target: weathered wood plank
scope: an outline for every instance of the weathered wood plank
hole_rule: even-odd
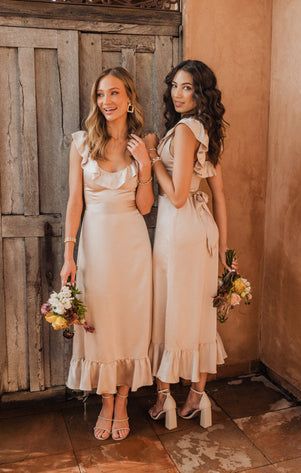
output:
[[[20,158],[20,146],[19,142],[20,132],[20,106],[19,83],[18,57],[16,48],[3,48],[0,48],[0,101],[1,105],[0,110],[0,152],[1,158],[0,162],[1,176],[1,204],[3,213],[23,213],[24,208],[23,201],[22,162]]]
[[[121,65],[130,73],[133,78],[134,81],[136,81],[136,61],[135,50],[133,49],[122,49],[121,56]]]
[[[167,74],[172,69],[172,38],[158,36],[156,39],[156,50],[154,55],[153,68],[153,93],[154,103],[153,116],[154,130],[162,137],[164,130],[164,115],[163,117],[164,109],[163,94],[165,90],[165,85],[164,80]]]
[[[54,289],[54,285],[51,281],[51,278],[47,278],[47,272],[49,267],[47,263],[46,248],[46,243],[45,239],[40,239],[40,252],[41,256],[40,260],[41,264],[41,289],[42,301],[45,302],[47,301],[51,293]],[[50,360],[51,358],[50,349],[50,326],[44,319],[42,322],[42,333],[43,355],[44,367],[43,365],[44,381],[45,387],[47,388],[51,387]],[[53,254],[51,261],[52,263],[54,260],[54,256]]]
[[[1,14],[4,16],[22,16],[28,18],[32,17],[53,18],[59,19],[62,18],[74,21],[78,20],[82,20],[95,22],[96,17],[100,22],[139,24],[166,25],[180,26],[181,22],[181,13],[172,11],[160,11],[141,9],[113,8],[96,5],[81,5],[53,3],[39,3],[22,0],[6,0],[5,4],[1,4]]]
[[[37,49],[35,53],[36,91],[36,110],[38,127],[37,134],[39,160],[40,212],[44,214],[59,213],[61,209],[61,199],[60,192],[56,191],[61,178],[61,160],[62,160],[60,143],[63,141],[62,130],[62,106],[60,84],[58,66],[58,56],[56,50],[43,49]]]
[[[62,128],[61,132],[63,138],[60,149],[61,160],[60,173],[60,196],[62,220],[64,223],[68,196],[68,175],[69,151],[71,140],[71,133],[80,128],[79,117],[79,89],[78,36],[78,32],[70,31],[60,31],[58,34],[58,62],[59,76],[62,106],[62,120],[61,124]]]
[[[39,215],[39,187],[38,164],[37,134],[36,111],[35,76],[34,49],[25,47],[18,50],[18,56],[20,75],[20,89],[21,111],[21,155],[23,162],[24,199],[24,215]]]
[[[103,70],[104,69],[113,68],[121,65],[121,53],[117,52],[103,52],[102,57]]]
[[[3,276],[4,278],[3,263],[3,250],[2,227],[2,218],[1,197],[0,199],[0,396],[4,390],[4,385],[7,384],[7,351],[6,347],[7,343],[6,336],[6,312],[5,308],[4,287],[4,283]],[[1,196],[2,184],[0,178],[0,196]],[[2,84],[1,77],[0,75],[0,85]],[[1,67],[0,69],[0,73],[1,75]],[[0,58],[1,60],[1,53]]]
[[[49,341],[50,343],[50,358],[48,362],[50,365],[50,386],[56,386],[64,384],[66,381],[65,375],[66,371],[66,364],[65,343],[68,342],[63,336],[61,331],[54,331],[49,325],[50,335]],[[61,286],[60,278],[59,274],[62,266],[62,246],[60,238],[52,238],[52,255],[53,253],[52,267],[54,276],[53,285],[54,290],[59,290]]]
[[[182,59],[182,54],[180,57],[179,39],[180,38],[172,38],[172,52],[173,56],[172,61],[172,67],[175,67]]]
[[[40,309],[42,301],[41,296],[40,260],[39,255],[39,242],[38,238],[27,238],[25,242],[26,272],[26,292],[27,314],[27,323],[29,338],[28,346],[29,350],[29,369],[30,391],[39,391],[44,389],[44,374],[43,363],[42,340],[42,317],[40,313]]]
[[[94,82],[100,74],[102,70],[102,40],[100,34],[94,34],[82,33],[80,36],[79,59],[80,73],[80,113],[81,129],[83,124],[88,115],[90,107],[90,101],[91,89]]]
[[[24,241],[21,239],[4,239],[3,244],[4,273],[6,320],[7,356],[8,354],[8,378],[5,390],[10,392],[29,388],[28,375],[28,343],[27,324],[26,301],[25,251],[24,250]]]
[[[46,215],[33,216],[13,215],[2,215],[2,236],[8,238],[40,237],[44,237],[44,226],[46,222],[49,222],[52,226],[54,236],[62,236],[62,223],[60,214],[51,214]]]
[[[139,100],[143,108],[145,123],[144,128],[146,132],[153,131],[153,115],[152,110],[153,106],[152,91],[152,68],[153,54],[149,53],[136,53],[136,82]]]
[[[79,117],[79,59],[78,32],[68,31],[70,32],[58,32],[58,58],[61,81],[63,120],[64,145],[62,149],[61,178],[61,211],[63,222],[65,221],[66,208],[68,195],[68,162],[70,139],[70,133],[80,128]],[[65,383],[66,379],[66,374],[69,367],[70,347],[64,338],[60,335],[52,333],[50,338],[51,342],[51,385],[57,385]],[[63,246],[61,242],[54,239],[55,260],[58,265],[56,272],[58,276],[58,282],[60,285],[59,274],[63,260]],[[60,359],[56,357],[60,353]],[[61,359],[65,362],[60,363]]]
[[[110,52],[116,51],[120,52],[124,49],[132,49],[138,52],[154,52],[156,47],[155,40],[155,36],[146,36],[114,34],[102,34],[102,50],[105,52],[109,51]]]
[[[74,30],[84,32],[96,33],[135,34],[143,35],[178,36],[178,25],[154,25],[150,23],[140,25],[140,24],[113,23],[98,21],[94,18],[88,21],[48,18],[48,19],[33,17],[2,16],[0,10],[0,26],[13,26],[17,27],[30,28]]]
[[[0,47],[15,47],[20,48],[24,47],[29,48],[57,48],[57,36],[56,31],[48,30],[41,31],[37,29],[21,28],[15,29],[17,28],[3,26],[0,30]]]

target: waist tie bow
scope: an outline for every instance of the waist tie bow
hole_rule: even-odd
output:
[[[218,230],[212,215],[207,205],[208,203],[208,195],[202,191],[198,191],[191,194],[194,206],[196,210],[198,215],[203,223],[206,232],[207,248],[210,255],[212,256],[215,249],[218,243]]]

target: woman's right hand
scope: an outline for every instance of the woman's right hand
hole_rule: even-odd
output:
[[[75,282],[76,272],[76,264],[73,258],[69,260],[65,260],[62,268],[60,274],[62,287],[66,285],[69,277],[70,276],[72,286]]]

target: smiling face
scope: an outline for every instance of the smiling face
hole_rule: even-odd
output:
[[[171,96],[173,103],[175,109],[177,113],[184,114],[192,111],[196,106],[196,102],[194,98],[194,91],[193,80],[192,75],[188,72],[183,70],[179,70],[172,81],[171,90]]]
[[[111,75],[107,75],[100,80],[98,84],[96,92],[97,100],[97,105],[99,109],[104,116],[106,120],[111,122],[118,119],[127,117],[128,104],[130,103],[129,97],[128,97],[124,83],[120,79],[116,77]]]

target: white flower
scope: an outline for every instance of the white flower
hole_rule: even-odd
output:
[[[60,315],[63,315],[65,312],[65,308],[63,304],[59,301],[54,305],[53,304],[53,308],[54,312]]]
[[[72,305],[71,300],[69,299],[62,299],[61,303],[62,303],[65,309],[70,309]]]
[[[52,306],[57,304],[59,301],[58,294],[54,292],[50,295],[50,297],[48,301]]]
[[[67,286],[63,286],[63,288],[61,290],[59,294],[59,298],[61,299],[70,298],[72,294],[70,288]]]

